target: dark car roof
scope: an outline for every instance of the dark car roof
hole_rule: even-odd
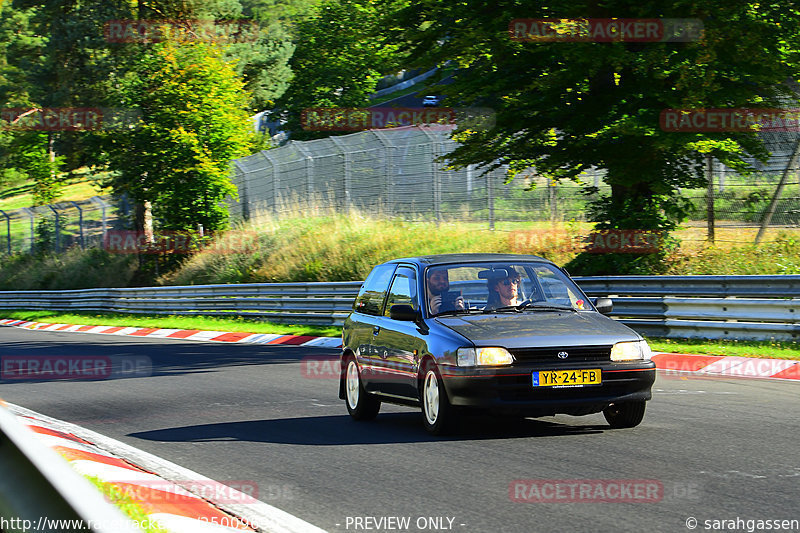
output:
[[[498,253],[461,253],[457,254],[446,254],[432,255],[395,259],[385,263],[415,263],[421,265],[432,265],[447,264],[465,262],[509,262],[534,261],[544,262],[554,264],[550,260],[534,255],[504,254]]]

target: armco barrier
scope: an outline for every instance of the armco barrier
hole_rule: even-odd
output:
[[[146,314],[215,315],[238,315],[264,318],[274,322],[320,325],[340,325],[352,308],[352,303],[362,282],[244,284],[135,288],[90,289],[58,291],[12,291],[0,292],[0,309],[18,309],[71,311],[97,311]]]
[[[611,296],[614,301],[612,316],[646,335],[680,338],[715,338],[800,340],[800,275],[780,276],[632,276],[576,277],[576,281],[590,297]],[[274,322],[340,326],[350,311],[361,281],[316,283],[282,283],[70,290],[66,291],[0,291],[0,309],[100,311],[128,313],[230,315],[260,317]]]
[[[613,294],[632,296],[675,296],[720,297],[787,298],[800,297],[800,275],[742,275],[738,276],[609,276],[575,277],[575,280],[588,295]]]
[[[99,491],[71,468],[65,460],[36,439],[31,431],[24,427],[13,414],[0,404],[0,443],[2,447],[0,460],[0,530],[9,532],[38,531],[52,531],[75,532],[80,531],[109,532],[128,532],[140,531],[136,524],[107,502]]]
[[[593,297],[610,296],[614,302],[614,312],[610,315],[645,335],[676,338],[800,341],[800,275],[753,276],[624,276],[578,277],[573,278],[588,295]]]

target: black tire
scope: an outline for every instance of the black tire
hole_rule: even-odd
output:
[[[371,420],[375,418],[379,411],[381,403],[374,395],[370,394],[364,389],[357,363],[353,357],[349,357],[345,363],[345,402],[350,416],[355,420]]]
[[[603,411],[604,416],[611,427],[617,429],[634,427],[638,425],[642,422],[645,413],[646,401],[636,401],[617,404],[612,404]]]
[[[421,402],[423,425],[430,434],[437,435],[445,435],[451,433],[455,428],[458,416],[457,411],[450,403],[439,372],[435,364],[429,361],[424,367],[421,377],[420,402]]]

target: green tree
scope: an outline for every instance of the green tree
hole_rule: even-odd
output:
[[[120,101],[124,106],[141,110],[141,121],[137,127],[106,135],[107,146],[112,168],[119,174],[112,182],[116,193],[126,192],[137,202],[152,202],[154,215],[160,220],[162,229],[178,230],[193,229],[198,223],[210,230],[222,228],[227,224],[227,211],[223,203],[226,196],[237,194],[230,180],[230,161],[249,153],[253,140],[246,107],[248,95],[230,63],[224,59],[222,51],[212,44],[197,42],[180,44],[167,42],[152,45],[122,82]]]
[[[387,38],[386,32],[387,14],[396,12],[403,0],[323,0],[313,9],[308,17],[296,23],[292,31],[297,47],[290,63],[294,76],[288,90],[276,103],[279,115],[287,115],[287,128],[295,139],[310,139],[331,136],[330,132],[303,131],[300,122],[300,114],[303,109],[318,107],[366,107],[377,82],[384,74],[398,71],[403,65],[404,55],[399,52],[400,46]]]
[[[21,1],[3,4],[0,20],[0,104],[4,108],[27,110],[64,107],[98,108],[108,104],[105,97],[112,82],[109,74],[113,69],[115,59],[103,37],[103,23],[108,19],[130,17],[130,6],[124,0],[54,1]],[[95,162],[102,157],[90,133],[58,131],[34,132],[9,128],[0,135],[0,166],[4,175],[34,180],[36,202],[51,201],[57,197],[63,177],[57,171],[63,166],[68,170]],[[43,145],[45,150],[40,161]]]
[[[226,21],[253,16],[244,12],[238,0],[14,0],[2,4],[0,23],[0,100],[2,107],[30,109],[54,107],[104,108],[125,107],[117,98],[121,81],[152,48],[152,44],[107,42],[103,24],[116,19],[164,19],[179,20],[208,19]],[[266,107],[285,90],[290,73],[287,63],[294,48],[289,38],[276,19],[269,19],[256,39],[248,42],[220,43],[226,59],[244,79],[251,97],[241,108],[250,112]],[[87,132],[47,131],[47,162],[62,161],[64,170],[71,171],[84,166],[102,167],[109,161],[108,144],[102,141],[105,136]],[[20,182],[39,172],[19,165],[33,163],[33,159],[18,157],[22,153],[31,154],[40,148],[40,136],[18,131],[0,131],[0,181]],[[58,179],[49,179],[50,188],[58,187]]]
[[[421,65],[430,66],[449,58],[460,68],[452,84],[441,88],[453,103],[495,108],[497,125],[488,131],[464,131],[456,136],[463,144],[449,156],[454,165],[476,163],[492,167],[509,163],[512,173],[531,166],[556,179],[573,179],[592,166],[606,170],[610,194],[593,203],[588,217],[600,228],[629,228],[669,231],[685,216],[687,206],[678,189],[705,184],[702,168],[704,154],[710,154],[729,166],[745,170],[744,156],[766,157],[766,152],[756,133],[668,133],[659,128],[659,113],[667,108],[786,107],[797,99],[786,80],[798,80],[798,23],[800,19],[796,3],[786,0],[769,2],[710,0],[688,0],[666,4],[654,1],[612,0],[600,3],[593,1],[550,0],[534,4],[509,0],[488,3],[472,0],[457,3],[419,0],[411,4],[399,19],[407,26],[399,35],[414,44],[413,54]],[[695,42],[666,43],[602,42],[517,42],[510,39],[508,29],[512,18],[609,18],[699,18],[706,28],[703,37]],[[623,253],[603,268],[620,273],[632,259],[634,270],[641,257]],[[575,264],[585,270],[594,259],[580,258]]]
[[[234,61],[236,72],[244,79],[246,88],[251,96],[248,107],[252,112],[272,106],[274,100],[286,90],[291,73],[288,63],[295,49],[280,17],[295,13],[306,0],[287,2],[281,6],[266,6],[261,2],[249,0],[144,0],[139,3],[137,18],[177,20],[214,20],[227,23],[237,20],[251,21],[259,27],[259,31],[252,33],[248,31],[240,42],[233,38],[228,42],[221,40],[217,43],[224,49],[225,58]]]

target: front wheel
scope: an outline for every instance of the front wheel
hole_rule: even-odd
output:
[[[423,376],[421,397],[423,421],[426,430],[433,435],[443,435],[453,431],[457,418],[457,414],[448,399],[440,374],[433,363],[429,363],[425,368]]]
[[[345,380],[345,389],[347,409],[351,417],[356,420],[371,420],[375,418],[379,411],[381,402],[374,396],[366,392],[363,386],[360,376],[358,366],[354,358],[350,357],[347,361]]]
[[[634,427],[638,425],[642,422],[645,413],[646,401],[636,401],[617,404],[612,404],[603,411],[604,416],[611,427],[617,429]]]

